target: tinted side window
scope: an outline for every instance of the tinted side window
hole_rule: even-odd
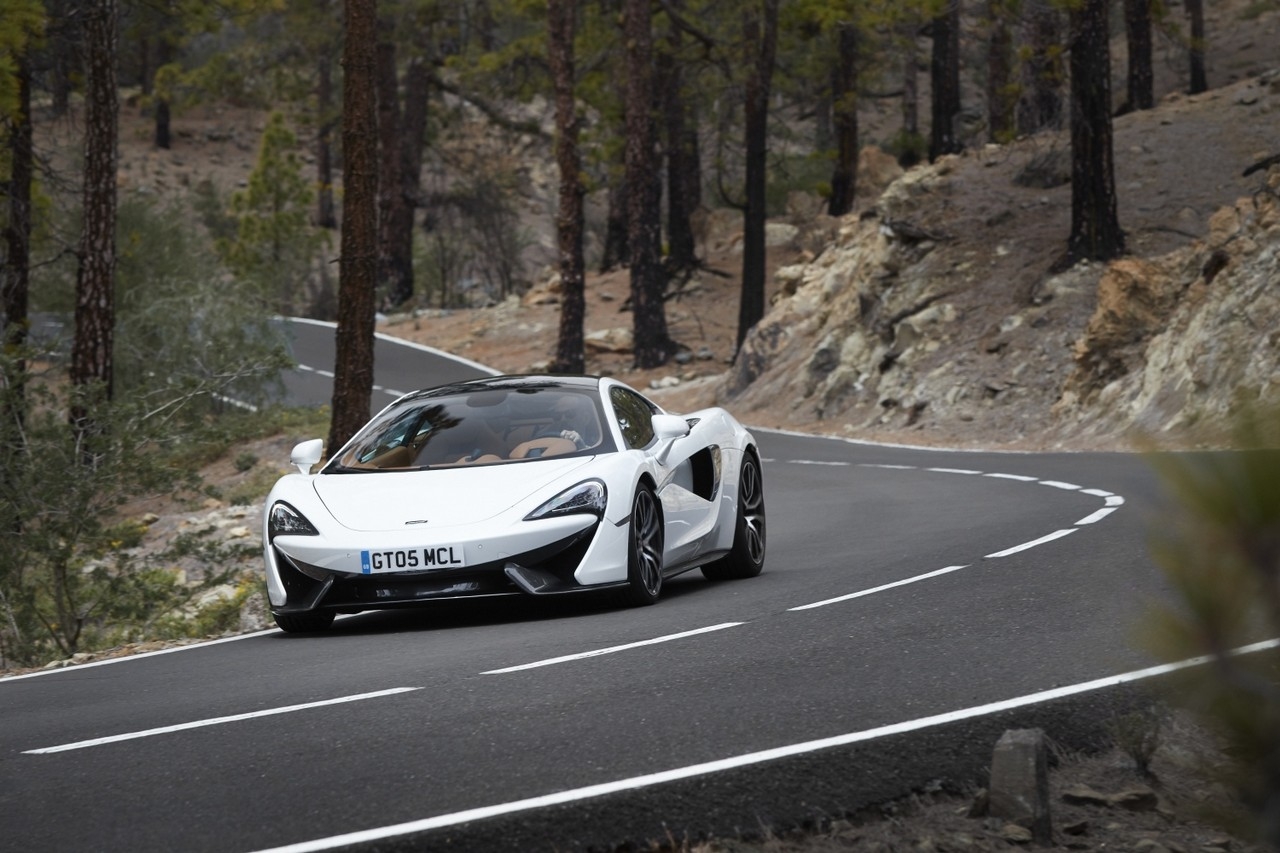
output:
[[[655,438],[651,419],[654,412],[649,403],[638,395],[623,388],[615,387],[611,390],[610,397],[627,449],[640,449],[649,445]]]

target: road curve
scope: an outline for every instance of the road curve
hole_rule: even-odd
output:
[[[324,636],[262,634],[182,650],[0,682],[0,838],[13,850],[227,851],[331,849],[340,844],[366,849],[565,850],[659,837],[758,831],[762,822],[789,825],[904,794],[916,787],[972,780],[1004,727],[1042,724],[1068,745],[1096,737],[1097,708],[1129,699],[1099,682],[1152,665],[1130,642],[1137,618],[1166,588],[1145,554],[1146,523],[1159,504],[1155,482],[1141,459],[1121,454],[1006,454],[943,452],[760,432],[771,533],[766,571],[753,580],[715,584],[694,573],[671,582],[657,607],[621,610],[599,601],[467,603],[350,617]],[[483,371],[380,337],[375,369],[385,403],[395,393]],[[289,380],[299,399],[324,402],[325,328],[295,325],[294,352],[310,369]]]

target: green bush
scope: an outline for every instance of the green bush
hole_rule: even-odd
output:
[[[1158,455],[1153,459],[1174,501],[1162,516],[1153,541],[1153,553],[1173,587],[1176,602],[1155,612],[1148,627],[1152,647],[1172,661],[1207,655],[1209,665],[1186,670],[1173,698],[1197,712],[1222,738],[1231,763],[1221,780],[1233,789],[1255,817],[1252,833],[1280,846],[1280,652],[1240,654],[1240,650],[1260,641],[1280,637],[1280,448],[1280,413],[1273,410],[1242,413],[1232,440],[1233,451]]]

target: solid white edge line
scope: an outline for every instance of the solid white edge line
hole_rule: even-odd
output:
[[[978,448],[951,448],[900,443],[882,442],[831,435],[808,433],[761,426],[748,426],[751,431],[801,438],[823,439],[858,446],[927,451],[941,453],[996,453],[1008,455],[1033,455],[1036,451]]]
[[[44,748],[25,750],[22,754],[51,754],[187,730],[229,723],[369,699],[384,697],[424,689],[420,687],[400,687],[378,691],[300,704],[195,721],[82,741]]]
[[[1087,516],[1075,522],[1076,526],[1094,523],[1103,519],[1115,511],[1117,507],[1102,508]]]
[[[490,367],[454,354],[429,346],[404,339],[382,332],[375,332],[375,338],[421,351],[436,355],[494,376],[501,375],[502,372]],[[278,320],[331,328],[336,328],[336,322],[297,317],[276,316]]]
[[[788,612],[807,610],[866,596],[887,590],[947,574],[967,567],[967,565],[956,565],[864,590],[809,604],[788,608]]]
[[[272,634],[279,633],[278,627],[259,631],[211,640],[198,642],[151,651],[54,668],[0,678],[0,685],[15,681],[64,673],[79,672],[87,669],[200,648]]]
[[[1014,709],[1155,677],[1206,663],[1210,659],[1206,656],[1143,669],[973,707],[847,734],[799,743],[639,776],[478,808],[262,850],[255,853],[310,853],[472,822],[499,816],[645,788],[669,782],[726,771],[779,759],[915,731]],[[1232,650],[1231,655],[1243,655],[1280,647],[1279,638]]]
[[[641,641],[579,653],[498,669],[481,672],[482,675],[505,674],[594,657],[685,638],[738,626],[746,623],[730,622]]]
[[[1067,529],[1062,529],[1032,541],[1021,544],[1005,550],[986,555],[984,559],[999,558],[1011,555],[1063,537],[1075,532],[1077,528],[1071,528]]]

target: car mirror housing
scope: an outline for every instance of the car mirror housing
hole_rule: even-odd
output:
[[[323,440],[318,438],[298,443],[291,452],[290,462],[298,468],[300,473],[305,475],[310,473],[311,468],[320,461],[323,451]]]
[[[659,414],[652,417],[653,428],[656,436],[661,440],[669,440],[681,438],[689,434],[690,428],[686,420],[680,416],[665,414]]]

